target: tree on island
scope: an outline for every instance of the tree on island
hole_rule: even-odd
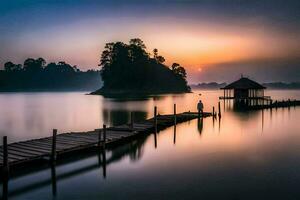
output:
[[[186,79],[186,72],[184,68],[184,67],[181,66],[177,63],[173,63],[171,67],[172,72],[178,76],[184,79]]]
[[[101,55],[100,62],[101,69],[100,72],[104,86],[99,90],[92,94],[127,93],[125,92],[134,93],[157,93],[180,92],[189,92],[190,90],[186,80],[186,72],[183,67],[176,63],[172,65],[171,69],[162,63],[165,63],[165,58],[159,54],[157,49],[153,49],[153,57],[150,57],[150,53],[147,53],[146,46],[142,40],[138,38],[135,38],[130,40],[128,44],[121,42],[107,43]]]

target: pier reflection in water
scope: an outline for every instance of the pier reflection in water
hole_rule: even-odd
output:
[[[133,162],[134,162],[142,158],[143,152],[143,145],[148,136],[143,136],[138,139],[114,148],[101,149],[90,152],[81,153],[75,156],[71,156],[67,159],[58,160],[55,165],[44,165],[31,167],[30,172],[27,170],[19,170],[8,179],[2,180],[2,199],[14,198],[25,194],[29,192],[34,192],[46,187],[51,187],[53,197],[57,196],[59,189],[59,183],[67,179],[71,179],[75,177],[79,177],[94,170],[99,170],[103,178],[106,179],[108,175],[107,171],[109,166],[110,165],[127,157]],[[23,182],[17,187],[15,186],[15,182]],[[14,186],[8,189],[8,183]],[[26,179],[26,181],[21,181],[19,180]]]
[[[58,162],[54,169],[47,165],[35,167],[29,175],[14,174],[8,183],[8,191],[9,199],[119,199],[123,198],[156,199],[162,197],[169,199],[299,199],[300,195],[297,187],[300,182],[300,177],[297,170],[300,166],[300,146],[299,122],[300,112],[299,108],[290,108],[245,112],[238,112],[232,109],[232,104],[226,103],[225,108],[222,100],[222,119],[207,118],[202,121],[195,120],[174,126],[160,132],[156,136],[153,134],[114,149],[107,149],[105,156],[98,151],[75,155],[63,162]],[[151,117],[153,113],[153,104],[158,105],[159,112],[172,113],[172,96],[161,100],[166,103],[146,101],[146,109],[129,103],[122,104],[125,109],[124,119],[115,120],[109,117],[116,111],[121,109],[114,109],[120,102],[111,102],[111,108],[104,109],[99,112],[111,124],[130,121],[130,111],[140,112],[140,119]],[[210,97],[208,92],[202,96],[207,112],[213,106],[217,106],[218,101],[212,100],[220,94],[212,92]],[[282,96],[278,95],[278,99],[289,95],[285,93]],[[1,184],[5,194],[5,183]],[[161,105],[171,105],[167,108]]]

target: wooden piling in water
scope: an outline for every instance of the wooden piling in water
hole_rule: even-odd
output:
[[[53,129],[52,141],[51,156],[51,161],[53,164],[56,160],[56,143],[57,129]]]
[[[102,161],[103,175],[104,180],[106,177],[106,153],[105,148],[102,152]]]
[[[98,147],[100,147],[101,143],[101,129],[99,129],[98,132]]]
[[[213,110],[212,115],[214,119],[215,116],[215,107],[213,105]]]
[[[155,135],[157,132],[157,108],[155,105],[154,110],[154,123]]]
[[[103,147],[105,150],[106,136],[106,126],[104,123],[103,128]]]
[[[221,118],[221,111],[220,102],[218,102],[218,109],[219,113],[218,114],[219,118]]]
[[[56,170],[55,165],[52,164],[51,167],[51,178],[52,188],[52,192],[53,196],[56,196],[57,192],[57,185],[56,174]]]
[[[133,129],[134,119],[134,117],[133,112],[130,112],[130,128]]]
[[[2,200],[8,200],[8,177],[5,178],[5,176],[2,181]]]
[[[174,109],[173,107],[174,113],[174,125],[176,125],[176,104],[174,104]]]
[[[4,136],[3,139],[3,173],[4,177],[2,178],[6,179],[8,178],[9,170],[8,154],[7,138],[7,136]]]

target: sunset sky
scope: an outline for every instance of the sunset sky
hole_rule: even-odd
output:
[[[113,0],[107,1],[97,0],[67,0],[63,1],[55,0],[0,0],[0,66],[9,61],[21,63],[28,57],[43,57],[49,62],[63,60],[74,65],[78,65],[82,69],[98,69],[99,57],[105,43],[113,41],[122,41],[126,42],[131,38],[138,37],[144,40],[149,52],[156,47],[165,58],[168,65],[177,62],[184,66],[188,71],[189,83],[212,81],[231,81],[243,74],[259,81],[300,81],[300,1],[284,0],[155,0],[144,1],[140,0]]]

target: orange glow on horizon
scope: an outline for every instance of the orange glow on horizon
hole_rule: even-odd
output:
[[[175,62],[180,64],[189,70],[199,71],[199,68],[203,69],[210,66],[225,63],[232,63],[244,61],[254,61],[264,59],[268,59],[292,57],[299,51],[300,45],[295,42],[295,38],[290,38],[284,33],[275,33],[270,29],[266,28],[261,30],[259,25],[246,26],[212,24],[203,22],[187,21],[174,21],[170,23],[170,19],[159,19],[141,23],[141,22],[126,20],[126,26],[122,24],[113,21],[107,26],[105,31],[100,28],[94,27],[101,27],[101,21],[77,22],[80,24],[72,24],[59,32],[57,29],[40,31],[30,35],[24,35],[18,51],[26,57],[45,57],[48,62],[62,60],[86,69],[94,68],[98,68],[99,58],[106,42],[122,41],[127,43],[130,38],[139,37],[145,42],[148,52],[152,53],[153,48],[159,49],[159,54],[165,57],[168,66]],[[26,47],[30,44],[32,52],[29,56]],[[44,37],[37,37],[44,34],[47,38],[47,42],[45,43]],[[31,44],[46,44],[44,45],[33,45]]]

